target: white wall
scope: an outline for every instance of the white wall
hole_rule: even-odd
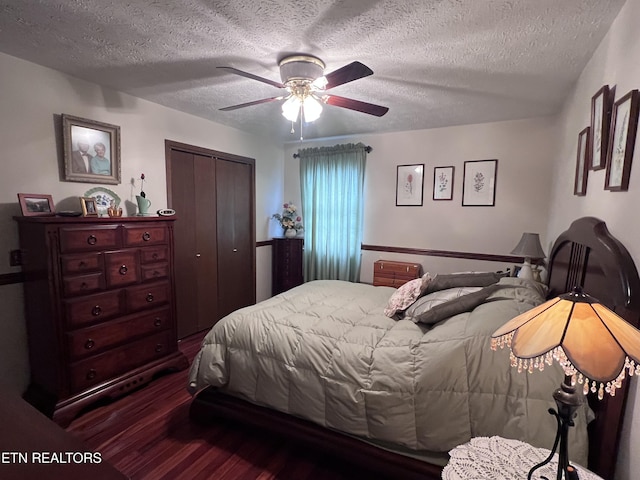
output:
[[[557,172],[552,188],[552,210],[549,218],[548,233],[551,239],[561,233],[572,220],[587,215],[605,220],[609,229],[627,248],[635,261],[636,267],[640,267],[640,219],[635,210],[640,204],[640,140],[636,144],[628,192],[610,192],[604,190],[605,170],[589,172],[587,194],[584,198],[572,195],[578,133],[590,123],[590,99],[602,85],[616,86],[616,101],[631,90],[640,88],[640,63],[637,58],[640,47],[640,30],[637,23],[640,18],[640,0],[627,0],[607,35],[585,68],[563,110],[559,124],[561,141],[553,170]],[[637,453],[640,442],[640,397],[637,380],[633,379],[632,391],[628,401],[616,476],[617,480],[637,480],[640,470],[640,457]]]
[[[365,180],[365,211],[363,244],[508,255],[525,231],[540,233],[544,249],[549,252],[546,230],[550,188],[548,179],[552,172],[555,142],[555,119],[546,117],[534,119],[372,135],[361,135],[314,142],[292,143],[285,146],[285,198],[300,203],[299,161],[292,156],[300,148],[362,142],[374,149],[368,154]],[[464,160],[498,159],[495,207],[461,207]],[[444,258],[393,254],[365,251],[362,260],[361,281],[372,282],[373,261],[381,258],[422,262],[425,271],[440,273],[464,270],[502,269],[513,265]],[[423,163],[425,168],[423,207],[399,207],[395,205],[397,165]],[[453,201],[433,201],[433,170],[435,166],[455,166]]]
[[[62,149],[60,114],[64,113],[121,126],[121,185],[105,185],[125,201],[133,201],[138,189],[131,186],[131,180],[145,173],[145,190],[154,210],[166,206],[165,139],[181,142],[256,159],[256,237],[258,241],[270,238],[269,216],[277,209],[282,199],[283,183],[283,154],[282,147],[262,138],[89,83],[16,58],[0,54],[0,143],[2,150],[0,177],[0,273],[17,272],[18,268],[9,266],[9,250],[18,248],[17,228],[11,216],[20,214],[16,193],[51,193],[58,208],[80,208],[77,198],[96,185],[61,181]],[[0,297],[3,306],[0,312],[0,379],[20,391],[25,388],[28,380],[28,366],[24,320],[22,316],[21,287],[13,285],[0,288]],[[270,250],[266,246],[258,251],[257,298],[261,300],[270,296],[270,256],[260,250]]]

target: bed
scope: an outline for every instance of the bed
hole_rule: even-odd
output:
[[[204,424],[220,416],[237,419],[278,432],[339,455],[395,478],[439,478],[449,450],[473,437],[497,435],[524,440],[536,446],[549,447],[555,432],[555,422],[546,411],[552,404],[551,393],[563,379],[561,369],[528,376],[510,367],[507,352],[491,352],[489,336],[500,324],[552,296],[579,285],[637,326],[639,278],[632,260],[625,248],[610,235],[602,221],[588,217],[577,220],[556,241],[549,258],[548,287],[516,279],[502,278],[484,285],[470,285],[457,301],[441,303],[440,307],[392,318],[382,313],[396,291],[390,288],[330,281],[310,282],[251,307],[246,307],[224,318],[208,333],[190,371],[189,388],[194,397],[190,411],[191,419]],[[589,447],[588,467],[605,478],[611,478],[628,384],[620,394],[603,402],[590,402],[592,410],[582,409],[572,433],[572,460],[587,464],[587,443]],[[442,288],[424,292],[423,299],[449,290]],[[596,417],[587,428],[587,417],[592,414]]]

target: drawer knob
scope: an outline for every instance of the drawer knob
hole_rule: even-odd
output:
[[[88,284],[86,282],[82,282],[80,286],[80,287],[82,290],[86,290],[88,288]]]
[[[119,269],[119,273],[122,275],[124,275],[126,274],[128,270],[127,266],[123,264]]]
[[[90,380],[94,379],[97,375],[97,373],[95,369],[91,369],[87,372],[86,377],[87,378],[85,379]]]
[[[143,241],[149,241],[151,238],[151,234],[148,232],[144,232],[142,236]]]
[[[164,345],[162,344],[157,344],[155,348],[155,352],[158,353],[164,350]]]
[[[95,316],[99,316],[102,312],[101,306],[97,305],[95,306],[94,306],[91,312],[92,315]]]
[[[97,238],[95,235],[91,234],[87,239],[87,243],[90,245],[95,245],[97,242]]]
[[[95,345],[95,341],[92,339],[88,339],[85,343],[84,345],[85,349],[89,350],[93,348]]]
[[[159,327],[162,325],[162,321],[161,318],[157,317],[156,317],[154,321],[154,326]]]
[[[160,272],[156,270],[154,270],[152,275],[154,276],[152,277],[156,277],[160,276]]]
[[[146,297],[146,301],[150,303],[154,301],[154,297],[152,293],[148,293]]]
[[[152,255],[152,259],[155,260],[157,260],[159,257],[158,253],[156,252],[155,251]]]
[[[78,263],[79,268],[83,268],[86,267],[86,262],[82,260]]]

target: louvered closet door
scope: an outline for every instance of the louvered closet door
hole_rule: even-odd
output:
[[[253,166],[249,164],[218,159],[216,163],[217,183],[217,227],[218,249],[218,312],[221,317],[239,308],[255,303],[255,243],[253,239]]]

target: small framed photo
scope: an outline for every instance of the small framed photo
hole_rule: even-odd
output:
[[[608,85],[605,85],[596,92],[591,101],[591,125],[589,145],[589,157],[590,161],[588,168],[592,170],[600,170],[606,167],[608,144],[613,100],[615,93],[615,86],[610,89]]]
[[[495,201],[498,159],[492,159],[490,160],[477,160],[464,162],[463,185],[462,206],[495,206]]]
[[[588,126],[579,133],[578,140],[576,167],[574,183],[574,195],[581,196],[586,195],[587,184],[587,180],[590,162],[590,143],[589,143],[591,127]]]
[[[84,217],[91,217],[95,216],[95,217],[99,216],[95,197],[80,197],[81,206],[82,208],[82,212]]]
[[[434,200],[453,200],[453,194],[454,174],[455,168],[452,166],[446,166],[442,167],[434,167],[433,199]]]
[[[612,116],[611,134],[608,149],[608,154],[605,184],[605,189],[612,191],[627,191],[628,187],[636,137],[639,110],[640,94],[638,90],[632,90],[614,104]]]
[[[77,182],[107,184],[121,184],[120,147],[120,127],[118,126],[63,114],[62,116],[63,130],[64,165],[64,180]]]
[[[396,200],[396,206],[423,206],[424,164],[414,164],[412,165],[401,165],[397,166]]]
[[[50,216],[55,215],[55,207],[52,199],[52,195],[35,194],[17,193],[19,202],[23,216]]]

